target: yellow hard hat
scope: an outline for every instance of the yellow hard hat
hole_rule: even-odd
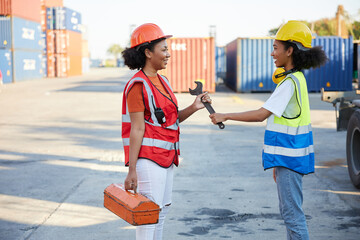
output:
[[[304,23],[299,21],[292,20],[281,26],[277,32],[275,39],[277,40],[284,41],[293,41],[298,43],[302,43],[302,47],[308,48],[306,49],[301,49],[297,43],[297,46],[302,50],[306,50],[312,47],[311,43],[312,41],[312,34],[310,29]]]

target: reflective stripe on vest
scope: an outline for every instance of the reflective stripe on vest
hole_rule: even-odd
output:
[[[156,147],[168,150],[174,150],[179,148],[179,142],[174,143],[161,140],[157,139],[147,138],[144,137],[141,145],[153,147]],[[130,142],[129,138],[123,138],[123,144],[124,146],[128,146],[130,145],[129,140]]]
[[[306,83],[306,80],[301,72],[297,72],[294,74],[288,75],[283,81],[291,78],[296,86],[295,94],[300,101],[300,107],[301,111],[299,116],[293,119],[283,118],[285,117],[278,118],[273,114],[268,118],[267,123],[264,140],[263,155],[263,164],[265,169],[280,166],[288,168],[303,174],[307,174],[314,171],[314,150],[312,133],[312,129],[310,121],[310,113]]]

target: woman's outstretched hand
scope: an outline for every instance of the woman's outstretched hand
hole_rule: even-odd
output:
[[[216,125],[217,123],[224,122],[226,121],[225,114],[219,113],[214,113],[208,116],[211,118],[212,123]]]

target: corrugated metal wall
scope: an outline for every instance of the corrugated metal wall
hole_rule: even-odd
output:
[[[15,51],[14,52],[14,62],[15,68],[14,66],[15,71],[16,81],[20,81],[32,79],[38,79],[43,77],[42,62],[42,54],[41,52],[22,50],[17,50]]]
[[[161,74],[165,75],[169,80],[174,92],[188,92],[188,89],[196,87],[194,81],[202,81],[204,91],[213,92],[215,91],[215,43],[213,38],[169,38],[167,41],[171,57],[169,61],[166,69],[161,71]]]
[[[224,47],[219,47],[217,46],[215,50],[215,61],[216,77],[216,81],[217,83],[220,82],[220,79],[225,80],[226,76],[226,48]]]
[[[41,5],[40,0],[0,0],[0,15],[9,16],[14,16],[28,20],[34,21],[40,23],[41,19],[40,18],[40,14]]]
[[[261,39],[239,38],[226,45],[227,59],[227,70],[225,84],[235,91],[240,92],[273,91],[276,86],[272,81],[272,73],[276,69],[271,56],[273,40],[267,38]],[[312,92],[319,92],[322,87],[328,90],[348,91],[352,89],[353,53],[353,49],[352,38],[348,39],[343,39],[339,37],[316,37],[311,45],[316,46],[321,45],[329,58],[329,63],[318,69],[312,69],[304,71],[305,76],[308,84],[308,90]]]
[[[0,49],[0,70],[2,74],[2,81],[4,84],[13,82],[12,81],[12,54],[10,50],[6,49]]]
[[[353,62],[353,43],[352,38],[347,39],[343,39],[338,37],[320,37],[313,39],[312,46],[322,46],[325,52],[329,59],[328,63],[321,68],[306,70],[304,72],[306,78],[309,91],[319,92],[321,88],[323,88],[328,91],[348,91],[352,90]]]

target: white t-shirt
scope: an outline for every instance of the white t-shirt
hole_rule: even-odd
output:
[[[295,83],[290,79],[283,81],[283,83],[278,87],[277,87],[268,100],[264,103],[263,107],[271,112],[275,115],[280,118],[282,115],[286,116],[290,118],[292,117],[296,117],[300,112],[299,104],[297,98],[295,90]]]

